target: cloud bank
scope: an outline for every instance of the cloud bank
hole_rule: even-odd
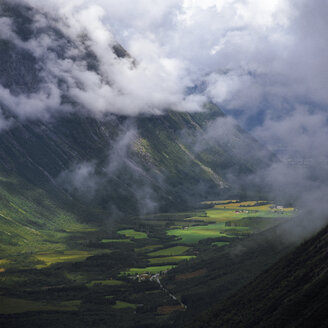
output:
[[[29,37],[21,37],[12,18],[1,14],[0,21],[0,39],[12,42],[20,49],[32,54],[36,59],[39,78],[38,87],[13,88],[0,83],[0,98],[1,102],[0,129],[12,126],[12,119],[6,116],[8,109],[19,119],[41,118],[46,119],[58,113],[79,110],[86,111],[100,118],[112,113],[121,115],[160,114],[167,109],[179,111],[200,111],[204,102],[213,101],[227,113],[236,117],[241,124],[250,129],[260,142],[264,143],[283,158],[283,164],[275,164],[259,177],[251,177],[271,186],[275,196],[287,197],[298,194],[298,204],[313,203],[304,201],[307,193],[318,196],[326,194],[328,147],[327,143],[328,69],[327,53],[328,49],[327,19],[328,5],[326,0],[309,1],[303,0],[202,0],[135,0],[73,0],[69,1],[57,0],[15,0],[10,3],[29,5],[36,9],[28,14],[31,19]],[[223,138],[222,122],[213,123],[206,135],[208,142]],[[92,167],[82,166],[77,169],[83,177],[92,174]]]
[[[26,4],[38,9],[33,18],[34,37],[27,41],[22,41],[17,35],[10,19],[6,17],[0,19],[0,37],[12,40],[18,45],[32,52],[44,65],[44,86],[40,92],[28,97],[30,101],[40,98],[44,109],[32,102],[27,108],[36,107],[35,112],[26,115],[38,114],[60,105],[60,97],[64,91],[73,101],[81,104],[96,115],[111,113],[126,115],[137,115],[141,113],[158,114],[169,108],[180,111],[200,111],[204,102],[211,100],[218,104],[227,112],[238,113],[238,119],[255,127],[264,123],[265,119],[276,120],[293,112],[297,105],[308,104],[322,108],[328,104],[328,96],[323,87],[328,84],[328,66],[325,56],[328,46],[326,15],[328,11],[326,1],[320,0],[315,2],[286,0],[276,0],[268,2],[257,0],[208,0],[204,1],[186,0],[153,1],[75,0],[71,1],[51,0],[46,2],[39,0],[15,0],[16,3]],[[132,56],[118,57],[112,48],[118,41]],[[59,30],[66,38],[66,42],[52,31],[44,28],[49,25]],[[11,99],[8,94],[4,97],[8,106],[16,108]],[[58,80],[65,82],[65,88],[58,88]],[[95,57],[94,67],[90,70],[90,63]],[[23,116],[22,111],[18,105],[17,114]]]

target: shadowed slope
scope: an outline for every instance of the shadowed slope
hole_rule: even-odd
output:
[[[328,226],[317,235],[301,245],[289,255],[285,257],[228,300],[220,305],[215,309],[204,315],[199,321],[190,327],[266,327],[327,327],[328,323],[327,315],[328,279],[328,267],[327,263],[328,245]]]

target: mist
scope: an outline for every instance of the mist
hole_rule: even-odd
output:
[[[327,23],[328,5],[325,0],[309,1],[278,0],[267,2],[256,0],[210,0],[199,2],[190,0],[150,1],[77,0],[73,1],[52,0],[47,2],[39,0],[16,0],[11,3],[34,6],[30,13],[30,35],[22,40],[11,17],[0,18],[0,37],[15,44],[18,48],[33,56],[38,64],[37,80],[23,87],[8,86],[1,80],[0,91],[1,106],[0,129],[10,129],[15,120],[50,119],[60,114],[80,111],[102,119],[112,114],[136,117],[140,115],[163,115],[168,109],[183,112],[195,112],[204,110],[203,104],[211,101],[219,106],[228,116],[211,124],[195,145],[196,151],[200,151],[208,144],[214,144],[219,140],[229,143],[233,138],[230,127],[239,124],[281,159],[267,168],[240,181],[231,173],[230,184],[265,185],[266,197],[279,202],[290,202],[298,208],[303,217],[311,216],[315,226],[325,224],[327,186],[328,134],[327,110],[328,98],[325,88],[328,83],[328,63],[325,57],[328,49]],[[110,176],[124,165],[137,176],[145,175],[142,169],[127,160],[127,146],[135,136],[135,129],[131,125],[109,152],[107,164],[98,169]],[[83,190],[91,190],[91,195],[96,194],[101,182],[92,178],[97,168],[95,163],[77,163],[70,173],[72,185]],[[246,159],[251,150],[239,147],[236,142],[234,151]],[[156,209],[156,200],[149,199],[149,208]],[[120,44],[126,51],[119,55],[115,50]],[[84,180],[90,180],[91,185],[82,186]],[[146,194],[152,195],[152,191],[145,187]]]

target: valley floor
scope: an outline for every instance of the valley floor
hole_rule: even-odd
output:
[[[59,231],[49,229],[37,231],[38,239],[26,239],[15,244],[0,248],[0,323],[8,327],[42,327],[70,327],[78,319],[80,327],[102,326],[121,327],[167,327],[171,325],[178,325],[181,320],[215,300],[209,282],[222,281],[216,284],[216,288],[225,288],[221,295],[227,295],[270,264],[282,251],[282,247],[266,245],[255,265],[246,260],[246,256],[241,254],[240,267],[239,271],[231,275],[227,268],[235,269],[236,264],[230,255],[244,243],[294,216],[296,211],[291,208],[285,208],[263,201],[240,202],[236,200],[205,202],[208,208],[192,212],[160,214],[125,219],[102,228],[89,225],[75,225]],[[269,263],[265,255],[266,250],[276,252]],[[209,299],[203,301],[205,294]]]

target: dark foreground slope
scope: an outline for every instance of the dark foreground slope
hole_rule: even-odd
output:
[[[267,328],[274,327],[328,327],[327,313],[328,309],[327,299],[328,295],[328,226],[317,235],[301,245],[289,255],[285,257],[232,297],[202,317],[198,322],[190,326],[193,327],[263,327]]]

